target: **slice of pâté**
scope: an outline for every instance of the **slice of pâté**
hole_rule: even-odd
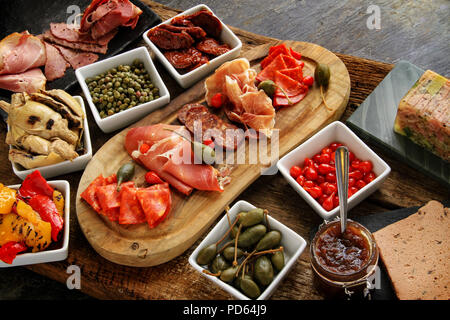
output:
[[[416,213],[404,219],[390,225],[374,233],[375,240],[379,248],[381,258],[386,268],[398,298],[402,300],[446,300],[450,299],[450,208],[444,208],[442,204],[436,201],[430,201]]]
[[[428,69],[400,101],[394,126],[394,131],[407,137],[417,144],[431,151],[446,161],[450,161],[450,80]]]

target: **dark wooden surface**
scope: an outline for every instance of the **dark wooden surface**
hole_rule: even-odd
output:
[[[368,30],[366,26],[365,3],[352,7],[353,1],[344,1],[340,4],[319,1],[317,5],[309,1],[252,1],[230,1],[205,1],[228,24],[272,37],[316,42],[335,52],[365,56],[372,59],[394,62],[400,58],[407,58],[425,68],[431,68],[442,73],[447,74],[448,57],[447,52],[441,48],[449,43],[441,38],[448,37],[448,32],[436,32],[431,25],[440,19],[433,19],[435,13],[424,10],[422,16],[426,14],[430,22],[428,26],[428,38],[418,31],[418,22],[407,25],[404,7],[392,11],[396,1],[382,7],[382,30]],[[74,264],[80,266],[82,273],[82,292],[98,298],[127,299],[188,299],[231,298],[227,294],[211,284],[188,265],[187,258],[199,241],[183,255],[166,264],[151,268],[133,268],[114,265],[96,254],[82,234],[75,216],[75,192],[82,172],[60,177],[69,180],[72,190],[70,253],[66,261],[55,263],[31,266],[26,268],[65,284],[68,275],[64,272],[68,266]],[[421,205],[431,199],[442,200],[449,197],[449,190],[400,162],[390,158],[381,150],[374,150],[386,160],[393,170],[390,176],[380,189],[351,211],[350,216],[365,215],[407,206]],[[268,209],[279,220],[307,239],[311,229],[321,223],[320,219],[279,174],[275,176],[262,176],[238,198]],[[86,298],[77,292],[66,290],[48,280],[36,276],[21,268],[0,270],[0,282],[9,285],[0,287],[0,298],[58,298],[62,295],[67,298]],[[346,119],[393,67],[389,64],[338,54],[348,68],[352,82],[352,89],[349,104],[342,120]],[[308,252],[305,252],[297,262],[296,266],[273,296],[274,299],[320,299],[321,297],[312,286]],[[7,157],[7,146],[0,142],[0,175],[2,184],[12,184],[20,182],[14,175]],[[274,40],[234,28],[245,44],[246,49]],[[105,135],[97,127],[88,110],[94,152],[114,134]],[[376,36],[366,36],[368,32],[386,33],[373,43],[367,44],[375,48],[384,47],[376,56],[364,54],[361,50],[367,40],[375,41]],[[397,30],[404,29],[414,39],[414,31],[424,42],[414,49],[402,42],[405,38]],[[166,72],[162,72],[163,80],[170,86],[172,98],[182,91]],[[172,16],[175,12],[157,4],[148,2],[163,19]],[[195,4],[190,1],[164,1],[170,5],[184,9]],[[27,291],[33,280],[42,291],[56,293],[43,296],[38,294],[39,290]],[[448,2],[442,2],[441,9],[448,18]],[[441,31],[448,30],[448,19],[440,22]],[[399,24],[405,22],[403,28],[394,28],[396,19],[400,14]],[[4,142],[6,129],[2,124],[0,140]],[[402,44],[405,57],[396,48]],[[425,56],[421,48],[423,43],[427,43]],[[280,24],[284,15],[292,17]],[[385,25],[396,30],[383,30]],[[418,9],[413,5],[411,13]],[[320,18],[324,25],[319,28]],[[308,17],[310,3],[312,12]],[[8,278],[15,281],[1,281]],[[347,21],[344,17],[354,17]],[[159,71],[164,70],[157,64]]]

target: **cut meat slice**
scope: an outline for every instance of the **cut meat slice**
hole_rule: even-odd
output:
[[[50,31],[51,30],[47,30],[44,34],[42,34],[43,39],[52,43],[58,45],[76,50],[80,50],[88,52],[92,52],[104,54],[107,52],[108,46],[106,45],[102,45],[94,43],[72,42],[55,37]]]
[[[41,90],[45,90],[46,78],[42,72],[40,68],[35,68],[22,73],[16,74],[10,74],[0,75],[0,88],[15,92],[22,92],[33,93],[38,92]]]
[[[218,56],[230,51],[231,47],[227,44],[221,44],[216,40],[212,38],[206,38],[197,44],[196,47],[199,50],[207,54]]]
[[[279,55],[271,61],[270,64],[265,67],[256,77],[256,79],[260,82],[267,80],[273,80],[273,82],[275,78],[275,74],[278,70],[287,69],[286,63],[284,61],[282,55]]]
[[[47,58],[45,65],[45,75],[48,81],[51,81],[63,77],[65,73],[65,71],[70,65],[64,58],[58,49],[46,42],[45,43]]]
[[[101,207],[103,214],[107,216],[109,220],[113,221],[117,221],[119,219],[120,211],[120,194],[117,190],[117,183],[109,184],[97,187],[95,194]],[[134,187],[134,182],[126,182],[122,184],[122,187],[127,186]]]
[[[281,56],[287,67],[288,68],[295,68],[299,66],[299,62],[296,59],[289,55],[282,54],[279,56]]]
[[[136,196],[138,189],[136,188],[130,187],[123,185],[120,192],[120,205],[119,224],[137,224],[142,223],[146,221],[146,217],[138,200]]]
[[[303,71],[302,73],[303,68],[299,66],[298,67],[287,69],[285,69],[279,70],[279,72],[301,83],[303,82]]]
[[[276,71],[275,74],[275,83],[284,90],[285,93],[290,97],[297,96],[303,93],[308,90],[308,87],[286,75],[280,72],[281,71]],[[284,96],[284,94],[278,87],[275,93],[276,96]]]
[[[44,65],[46,61],[46,51],[43,42],[38,38],[26,32],[20,33],[15,32],[4,38],[0,43],[0,74],[19,74],[31,69]]]
[[[246,93],[241,96],[244,112],[241,116],[241,121],[245,124],[258,131],[264,134],[268,137],[271,137],[275,122],[275,109],[273,108],[272,101],[265,93],[262,89],[257,92],[250,92]]]
[[[102,209],[99,201],[96,195],[96,191],[97,187],[102,186],[105,184],[105,178],[101,175],[100,175],[92,181],[89,185],[81,194],[81,198],[85,200],[96,212],[101,213]]]
[[[172,202],[169,185],[166,183],[151,186],[147,188],[137,190],[136,196],[143,210],[148,224],[150,228],[153,228],[163,221],[170,211]]]
[[[50,23],[50,30],[52,35],[57,38],[63,40],[70,42],[81,43],[86,43],[102,45],[107,45],[110,41],[117,33],[119,29],[115,29],[101,37],[97,39],[93,39],[89,34],[83,33],[85,34],[80,34],[78,26],[74,25],[69,25],[65,23]]]
[[[273,99],[273,106],[276,107],[281,107],[290,105],[288,100],[284,95],[282,96],[275,95]],[[308,91],[309,90],[307,90],[302,93],[296,96],[289,97],[290,103],[295,104],[301,101],[306,95]]]
[[[76,51],[74,50],[63,47],[64,46],[55,45],[55,46],[60,52],[63,56],[66,61],[69,62],[72,67],[72,68],[77,69],[84,66],[88,65],[98,60],[99,56],[96,54],[89,52]]]

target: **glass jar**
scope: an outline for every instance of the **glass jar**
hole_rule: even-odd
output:
[[[377,270],[379,254],[374,238],[370,231],[360,224],[352,220],[348,220],[347,227],[345,235],[341,235],[340,228],[340,220],[335,220],[331,222],[325,221],[320,227],[313,239],[310,247],[311,259],[311,265],[314,276],[314,282],[318,290],[322,292],[326,297],[341,298],[359,296],[367,296],[371,287],[371,278]]]

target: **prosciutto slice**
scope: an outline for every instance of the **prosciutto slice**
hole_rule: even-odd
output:
[[[140,15],[143,11],[128,0],[94,0],[85,11],[82,18],[80,26],[80,31],[83,33],[89,33],[93,39],[98,39],[120,26],[128,26],[134,29],[138,21]]]
[[[176,133],[165,129],[175,130],[180,134],[186,137],[190,137],[189,131],[183,126],[177,126],[162,124],[133,128],[129,130],[125,139],[125,148],[134,160],[140,163],[150,170],[154,171],[163,179],[182,193],[188,195],[195,189],[209,191],[224,191],[219,183],[218,175],[218,171],[209,165],[195,163],[190,143]],[[143,142],[151,147],[144,155],[138,151]]]
[[[64,58],[59,51],[59,50],[49,43],[45,42],[47,57],[45,65],[45,74],[46,78],[50,81],[63,77],[65,73],[65,71],[70,65]]]
[[[63,56],[66,61],[69,62],[72,67],[72,68],[76,69],[92,63],[98,60],[98,55],[90,52],[85,52],[77,51],[57,45],[55,45],[55,46]]]
[[[50,23],[50,31],[53,36],[59,39],[64,40],[69,42],[80,43],[84,43],[97,44],[103,46],[108,44],[113,37],[117,34],[118,30],[116,29],[113,30],[101,37],[97,39],[93,39],[89,34],[83,34],[79,32],[79,27],[75,25],[71,25],[64,23]]]
[[[22,73],[16,74],[0,75],[0,88],[8,90],[15,92],[22,92],[33,93],[38,92],[41,90],[45,90],[46,78],[42,72],[40,68],[35,68]]]
[[[15,32],[4,38],[0,43],[0,74],[19,74],[28,70],[44,65],[46,61],[46,52],[44,44],[40,39],[26,32],[20,33]]]

